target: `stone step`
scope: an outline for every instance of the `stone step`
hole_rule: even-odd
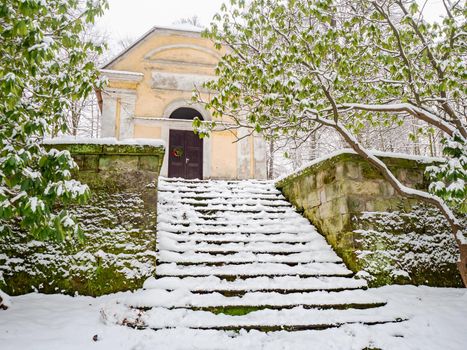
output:
[[[374,325],[392,322],[402,322],[406,317],[401,317],[400,312],[384,307],[379,308],[380,312],[375,313],[374,309],[321,310],[313,309],[307,309],[299,306],[289,309],[273,310],[269,309],[253,311],[246,314],[234,316],[221,313],[217,314],[207,311],[192,310],[184,308],[171,309],[156,307],[146,311],[135,309],[126,313],[125,317],[127,321],[126,325],[131,325],[127,322],[133,322],[135,327],[140,328],[162,329],[166,328],[179,327],[198,329],[227,330],[237,331],[242,330],[281,331],[320,330],[335,327],[339,327],[345,324],[355,324]]]
[[[239,219],[243,219],[243,223],[251,221],[264,220],[277,220],[281,219],[283,223],[287,222],[289,220],[300,220],[305,223],[309,221],[303,217],[304,221],[297,217],[296,212],[293,208],[287,209],[283,212],[279,213],[276,211],[266,212],[268,211],[254,212],[243,212],[239,215],[237,212],[231,211],[214,210],[208,211],[201,209],[201,211],[194,209],[185,210],[183,207],[178,207],[175,212],[170,212],[163,216],[166,221],[167,217],[179,219],[183,214],[188,215],[188,213],[194,213],[193,217],[206,220],[221,219],[232,221],[239,221]]]
[[[187,196],[186,193],[182,194],[177,193],[178,199],[183,203],[191,203],[195,204],[200,202],[209,203],[215,203],[213,204],[222,203],[247,204],[254,205],[258,204],[267,205],[277,205],[278,203],[290,206],[290,203],[286,201],[283,196],[277,196],[270,198],[255,198],[250,194],[245,193],[245,196],[240,196],[232,194],[228,194],[209,197],[204,198],[198,195],[192,196]],[[167,192],[161,191],[159,194],[161,200],[168,199],[176,193],[171,192]]]
[[[161,234],[158,239],[159,243],[163,244],[163,241],[168,239],[179,242],[192,242],[193,244],[197,244],[197,242],[202,242],[222,244],[241,242],[262,242],[285,243],[303,243],[311,241],[305,234],[292,234],[282,233],[274,235],[260,234],[243,235],[233,234],[209,234],[195,233],[186,235],[176,234],[165,231],[159,231]]]
[[[297,243],[289,244],[291,243],[263,242],[249,242],[221,243],[217,242],[213,243],[202,242],[198,242],[194,245],[190,242],[186,243],[182,242],[175,242],[169,239],[164,241],[164,238],[160,238],[159,240],[164,242],[163,247],[159,246],[159,250],[166,250],[180,252],[190,251],[202,253],[206,253],[225,254],[241,252],[250,252],[276,254],[288,254],[292,253],[321,251],[321,248],[317,248],[309,242]]]
[[[231,186],[222,188],[202,186],[188,185],[183,185],[175,186],[164,184],[159,184],[158,189],[162,192],[168,192],[179,193],[192,192],[200,194],[216,192],[225,193],[230,195],[235,194],[265,195],[282,195],[280,191],[276,189],[272,189],[268,187],[261,187],[251,188],[243,187],[243,188]]]
[[[243,180],[225,180],[203,179],[195,179],[175,178],[163,177],[159,177],[159,181],[162,183],[164,182],[173,183],[177,183],[188,184],[192,183],[197,184],[201,183],[214,184],[253,184],[265,184],[270,186],[274,182],[271,180],[259,180],[255,179]]]
[[[277,193],[261,193],[255,194],[248,191],[232,192],[226,192],[204,191],[197,192],[191,191],[164,190],[163,189],[158,192],[163,195],[173,195],[175,192],[181,198],[187,198],[199,200],[211,200],[221,198],[229,199],[252,200],[284,200],[283,194]]]
[[[214,211],[216,212],[197,213],[197,218],[204,220],[228,220],[234,222],[241,222],[242,219],[244,224],[246,220],[256,223],[260,221],[265,221],[270,219],[277,220],[281,219],[282,224],[284,221],[296,219],[295,212],[283,213],[272,212],[272,213],[261,212],[255,213],[243,213],[242,217],[238,219],[238,215],[234,212],[228,212]]]
[[[163,188],[166,187],[177,190],[181,188],[191,188],[197,190],[204,190],[208,189],[213,191],[217,191],[234,190],[232,191],[247,190],[251,191],[258,190],[262,190],[270,192],[280,192],[273,186],[271,186],[271,183],[262,182],[240,181],[225,182],[219,181],[213,182],[209,181],[201,182],[177,181],[160,181],[158,185]]]
[[[278,219],[260,220],[252,220],[247,223],[245,223],[240,220],[205,220],[198,218],[191,218],[177,219],[173,217],[165,217],[160,219],[159,222],[162,223],[166,223],[170,225],[181,225],[186,227],[191,226],[195,231],[197,226],[218,228],[216,227],[239,227],[247,229],[262,227],[268,228],[271,230],[277,229],[279,227],[286,227],[284,228],[293,227],[309,227],[306,222],[299,220],[290,220],[290,224],[285,224],[283,220]]]
[[[166,187],[177,190],[181,188],[190,188],[198,190],[204,190],[208,189],[214,191],[225,190],[229,189],[234,191],[245,190],[253,191],[258,190],[263,190],[269,192],[279,192],[271,183],[259,182],[240,181],[234,182],[222,182],[218,181],[214,182],[207,181],[203,182],[169,181],[159,181],[158,186],[162,188]]]
[[[228,189],[224,191],[219,191],[217,196],[210,196],[215,190],[206,189],[184,188],[169,188],[159,187],[157,192],[163,195],[176,195],[180,197],[195,198],[206,196],[213,198],[231,198],[264,199],[272,199],[270,200],[279,199],[284,200],[283,195],[278,191],[259,190],[253,191],[245,189],[246,190],[238,190]]]
[[[190,264],[195,265],[204,264],[235,263],[260,262],[276,262],[290,265],[307,262],[325,262],[342,263],[342,259],[338,257],[331,251],[317,251],[313,253],[306,252],[283,255],[264,253],[257,254],[250,252],[241,252],[230,254],[216,254],[188,252],[180,253],[170,251],[162,250],[158,252],[158,262],[174,262],[178,264]]]
[[[157,271],[158,276],[225,276],[239,277],[240,276],[281,276],[294,275],[307,277],[326,276],[353,276],[352,272],[346,268],[345,264],[329,263],[305,263],[294,266],[278,263],[255,263],[231,264],[225,264],[221,266],[193,265],[183,266],[172,263],[163,263],[158,266]]]
[[[346,309],[353,308],[362,309],[382,306],[386,305],[386,300],[369,296],[364,290],[349,290],[338,292],[321,291],[306,293],[292,293],[284,294],[272,292],[248,292],[241,296],[227,297],[219,293],[214,292],[203,294],[194,294],[189,291],[180,289],[169,291],[162,289],[149,289],[137,291],[126,297],[124,302],[127,306],[136,308],[145,309],[157,307],[174,308],[179,308],[210,309],[223,309],[243,307],[251,310],[292,308],[301,306],[307,309],[313,308],[328,309]]]
[[[316,240],[320,235],[317,236],[316,230],[312,226],[303,224],[291,226],[286,223],[281,223],[273,226],[269,225],[232,225],[226,226],[210,225],[197,225],[194,221],[189,225],[170,222],[163,222],[163,219],[160,219],[157,228],[159,232],[167,232],[173,234],[191,235],[195,233],[216,235],[223,234],[239,234],[243,235],[262,234],[267,235],[290,234],[305,234],[312,240]]]
[[[206,206],[191,207],[189,208],[195,213],[199,213],[220,212],[218,211],[226,212],[230,212],[239,214],[250,213],[283,213],[296,212],[293,208],[282,206],[284,207],[267,207],[261,208],[253,206],[245,206],[241,207],[239,206],[235,207],[231,206],[229,207],[222,205],[215,206],[210,205]],[[169,211],[170,209],[177,210],[183,210],[184,207],[180,206],[174,206],[168,205],[166,207]]]
[[[232,281],[214,276],[208,276],[206,277],[169,277],[151,278],[145,281],[144,286],[145,289],[164,289],[169,290],[182,289],[189,290],[194,293],[203,293],[216,292],[221,294],[236,295],[241,295],[251,291],[257,291],[283,293],[312,292],[315,291],[336,291],[360,289],[366,289],[366,281],[344,277],[311,277],[301,278],[296,276],[264,277],[250,277],[242,279],[236,279]]]
[[[251,209],[256,209],[260,210],[267,209],[291,208],[290,204],[284,201],[262,201],[254,204],[254,201],[248,202],[240,202],[234,201],[230,202],[221,198],[220,199],[211,201],[200,201],[189,199],[181,199],[179,203],[182,205],[189,205],[194,207],[211,208],[211,207],[223,209],[238,209],[242,210]]]

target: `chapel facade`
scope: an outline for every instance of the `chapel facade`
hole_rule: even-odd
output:
[[[195,104],[191,101],[193,90],[198,88],[205,97],[212,93],[202,88],[204,82],[215,79],[215,67],[225,50],[216,50],[212,41],[202,37],[199,30],[174,28],[154,27],[133,44],[104,66],[101,71],[108,81],[106,88],[98,93],[102,114],[101,137],[114,137],[118,140],[136,138],[163,139],[167,146],[161,174],[167,177],[229,179],[266,179],[266,147],[264,139],[259,135],[244,137],[247,133],[245,129],[230,130],[216,128],[208,138],[200,139],[193,131],[192,120],[196,117],[205,121],[213,120],[211,114],[200,104]]]

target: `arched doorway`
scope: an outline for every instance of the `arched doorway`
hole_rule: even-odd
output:
[[[203,140],[198,137],[192,130],[179,130],[171,129],[169,133],[168,176],[171,177],[179,177],[188,179],[203,178]],[[202,116],[196,109],[184,107],[181,107],[172,112],[169,119],[188,120],[192,120],[196,117],[203,120]]]

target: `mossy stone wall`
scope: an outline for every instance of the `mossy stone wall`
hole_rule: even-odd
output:
[[[381,285],[395,282],[444,286],[461,286],[461,281],[455,265],[457,258],[456,246],[447,224],[435,208],[425,208],[440,219],[435,229],[421,216],[408,215],[416,208],[420,209],[421,203],[397,195],[392,187],[375,168],[355,153],[342,153],[317,163],[299,172],[277,182],[276,186],[282,191],[286,198],[314,224],[336,251],[344,260],[350,269],[369,279],[370,285]],[[424,178],[424,170],[427,165],[420,161],[393,157],[380,157],[402,183],[412,188],[426,189],[428,184]],[[397,261],[397,253],[402,257],[411,256],[413,260],[420,258],[414,250],[414,239],[418,239],[422,249],[417,253],[423,254],[423,261],[427,260],[427,256],[445,257],[437,259],[435,264],[407,263],[402,267]],[[387,214],[397,212],[405,220],[388,223]],[[412,237],[412,243],[407,240],[408,234]],[[431,242],[425,247],[426,242]]]
[[[71,211],[78,219],[85,234],[85,241],[81,243],[75,241],[57,242],[31,240],[26,233],[22,232],[0,239],[0,288],[12,295],[23,294],[35,290],[47,293],[60,293],[90,295],[94,296],[137,288],[141,287],[145,279],[154,274],[156,266],[157,182],[164,155],[164,147],[151,145],[129,144],[52,144],[51,148],[70,151],[80,170],[72,176],[90,186],[92,196],[87,204],[72,207]]]

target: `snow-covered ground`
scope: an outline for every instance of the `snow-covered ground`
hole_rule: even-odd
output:
[[[361,349],[368,347],[387,349],[435,349],[451,350],[467,348],[467,289],[457,289],[402,286],[388,286],[380,288],[368,290],[369,297],[388,299],[390,308],[411,317],[407,322],[380,325],[376,326],[346,325],[339,328],[317,331],[262,333],[255,331],[237,333],[217,331],[201,331],[179,328],[158,331],[146,330],[136,330],[103,322],[100,315],[101,308],[112,303],[115,298],[121,299],[125,293],[121,293],[97,298],[79,296],[75,297],[60,295],[31,294],[10,298],[10,307],[6,310],[0,310],[0,346],[1,350],[20,349],[48,350],[87,349],[123,349],[134,350],[157,349],[311,349]]]

